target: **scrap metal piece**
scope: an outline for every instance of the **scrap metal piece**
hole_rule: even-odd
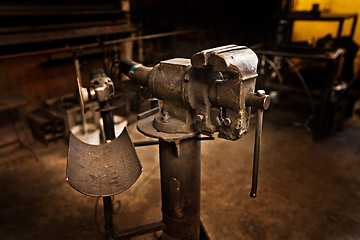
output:
[[[102,196],[100,197],[111,196],[120,193],[132,186],[139,177],[142,171],[142,167],[139,160],[126,128],[125,127],[120,136],[109,143],[98,145],[91,145],[78,140],[71,132],[70,135],[67,166],[66,179],[71,186],[78,191],[86,195],[93,196]]]

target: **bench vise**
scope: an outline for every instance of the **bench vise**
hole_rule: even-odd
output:
[[[251,107],[259,109],[267,109],[271,101],[268,95],[255,93],[255,86],[257,74],[256,70],[258,61],[256,54],[248,48],[243,46],[229,45],[199,52],[190,59],[178,58],[162,61],[154,67],[146,67],[132,61],[123,61],[120,69],[138,84],[145,87],[156,98],[163,100],[163,106],[161,111],[155,115],[153,125],[157,131],[168,133],[191,133],[198,132],[207,136],[219,131],[219,137],[231,140],[237,140],[247,133],[249,127]]]

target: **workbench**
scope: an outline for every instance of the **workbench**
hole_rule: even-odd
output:
[[[342,84],[341,78],[339,73],[342,67],[342,59],[346,50],[341,48],[344,35],[351,40],[355,31],[357,20],[357,14],[336,14],[320,12],[316,7],[311,11],[296,11],[283,13],[273,16],[273,20],[277,21],[277,25],[274,42],[261,44],[256,45],[252,47],[259,57],[259,75],[257,87],[270,91],[279,91],[307,96],[312,113],[312,130],[314,139],[322,139],[329,136],[335,131],[337,123],[336,116],[343,93],[347,90],[347,83]],[[293,26],[295,21],[305,21],[338,22],[336,36],[331,37],[332,45],[310,44],[293,42],[292,38],[293,32]],[[321,69],[320,76],[317,78],[311,75],[304,78],[300,71],[304,69],[304,66],[310,69]],[[343,28],[345,21],[352,21],[349,33],[343,33]],[[291,74],[285,74],[291,72]]]
[[[337,75],[340,65],[340,60],[345,50],[338,48],[332,51],[322,51],[314,49],[309,49],[301,51],[297,48],[296,49],[286,48],[274,50],[265,46],[257,46],[254,50],[258,55],[260,63],[264,58],[271,62],[274,57],[281,58],[283,64],[278,70],[278,74],[282,72],[286,66],[297,75],[296,79],[287,79],[286,82],[291,84],[285,84],[280,81],[276,83],[261,78],[261,72],[257,87],[270,91],[284,91],[292,93],[301,94],[309,98],[309,104],[311,105],[313,118],[314,122],[312,131],[314,139],[322,139],[332,134],[334,130],[335,118],[335,111],[338,101],[335,85],[337,85]],[[326,65],[324,70],[325,74],[322,78],[320,82],[315,84],[322,86],[319,88],[311,89],[306,85],[306,81],[315,81],[318,79],[301,79],[303,77],[292,60],[292,59],[296,59],[300,62],[313,63],[318,63],[320,62]],[[297,82],[300,80],[302,83],[302,87],[292,85],[291,82]]]

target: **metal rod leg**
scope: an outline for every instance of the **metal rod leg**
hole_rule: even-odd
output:
[[[113,209],[111,197],[110,196],[108,197],[103,197],[104,212],[105,224],[105,239],[107,240],[115,236],[113,222]],[[114,124],[112,113],[111,111],[102,111],[101,114],[102,120],[103,118],[105,136],[107,141],[111,141],[111,140],[115,139],[115,135]]]
[[[113,215],[113,211],[112,200],[110,196],[108,197],[103,197],[104,214],[105,224],[104,226],[105,230],[105,239],[108,240],[112,238],[113,235],[114,237]]]

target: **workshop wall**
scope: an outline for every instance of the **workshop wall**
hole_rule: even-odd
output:
[[[281,0],[274,0],[270,1],[264,0],[240,1],[235,1],[225,0],[220,2],[215,0],[200,0],[196,1],[190,0],[175,0],[171,1],[157,0],[148,1],[146,0],[132,0],[131,3],[133,21],[141,23],[143,27],[144,34],[185,29],[197,29],[202,33],[206,35],[206,40],[214,47],[218,45],[228,44],[251,45],[257,43],[263,42],[272,31],[269,27],[269,21],[273,15],[280,12],[281,8]]]
[[[39,68],[45,62],[47,57],[41,56],[37,56],[35,57],[26,57],[7,60],[1,60],[0,68],[2,79],[1,84],[0,82],[1,93],[20,93],[26,96],[34,96],[35,99],[48,98],[55,95],[56,92],[65,92],[72,88],[67,86],[74,85],[68,81],[70,70],[67,66],[61,67]]]
[[[31,102],[25,108],[27,112],[40,107],[43,101],[52,98],[59,97],[66,94],[73,93],[77,91],[74,65],[72,59],[55,60],[51,60],[48,55],[40,55],[38,56],[33,56],[0,60],[0,73],[1,77],[0,84],[0,94],[9,94],[7,93],[21,94],[29,98]],[[86,84],[89,80],[90,72],[93,68],[97,68],[102,65],[102,60],[89,58],[85,61],[81,61],[82,65],[82,72],[83,82]]]
[[[306,41],[311,44],[316,42],[316,40],[325,36],[330,33],[335,38],[338,26],[337,22],[305,21],[296,21],[294,24],[293,37],[292,41]],[[356,13],[360,16],[360,1],[356,0],[296,0],[294,4],[294,11],[311,11],[313,4],[319,4],[319,11],[337,14],[351,14]],[[343,31],[343,35],[349,34],[351,32],[352,20],[349,19],[344,22]],[[355,31],[353,40],[358,44],[360,44],[360,25],[358,21]],[[355,60],[355,74],[358,74],[360,67],[360,51],[359,51]]]

